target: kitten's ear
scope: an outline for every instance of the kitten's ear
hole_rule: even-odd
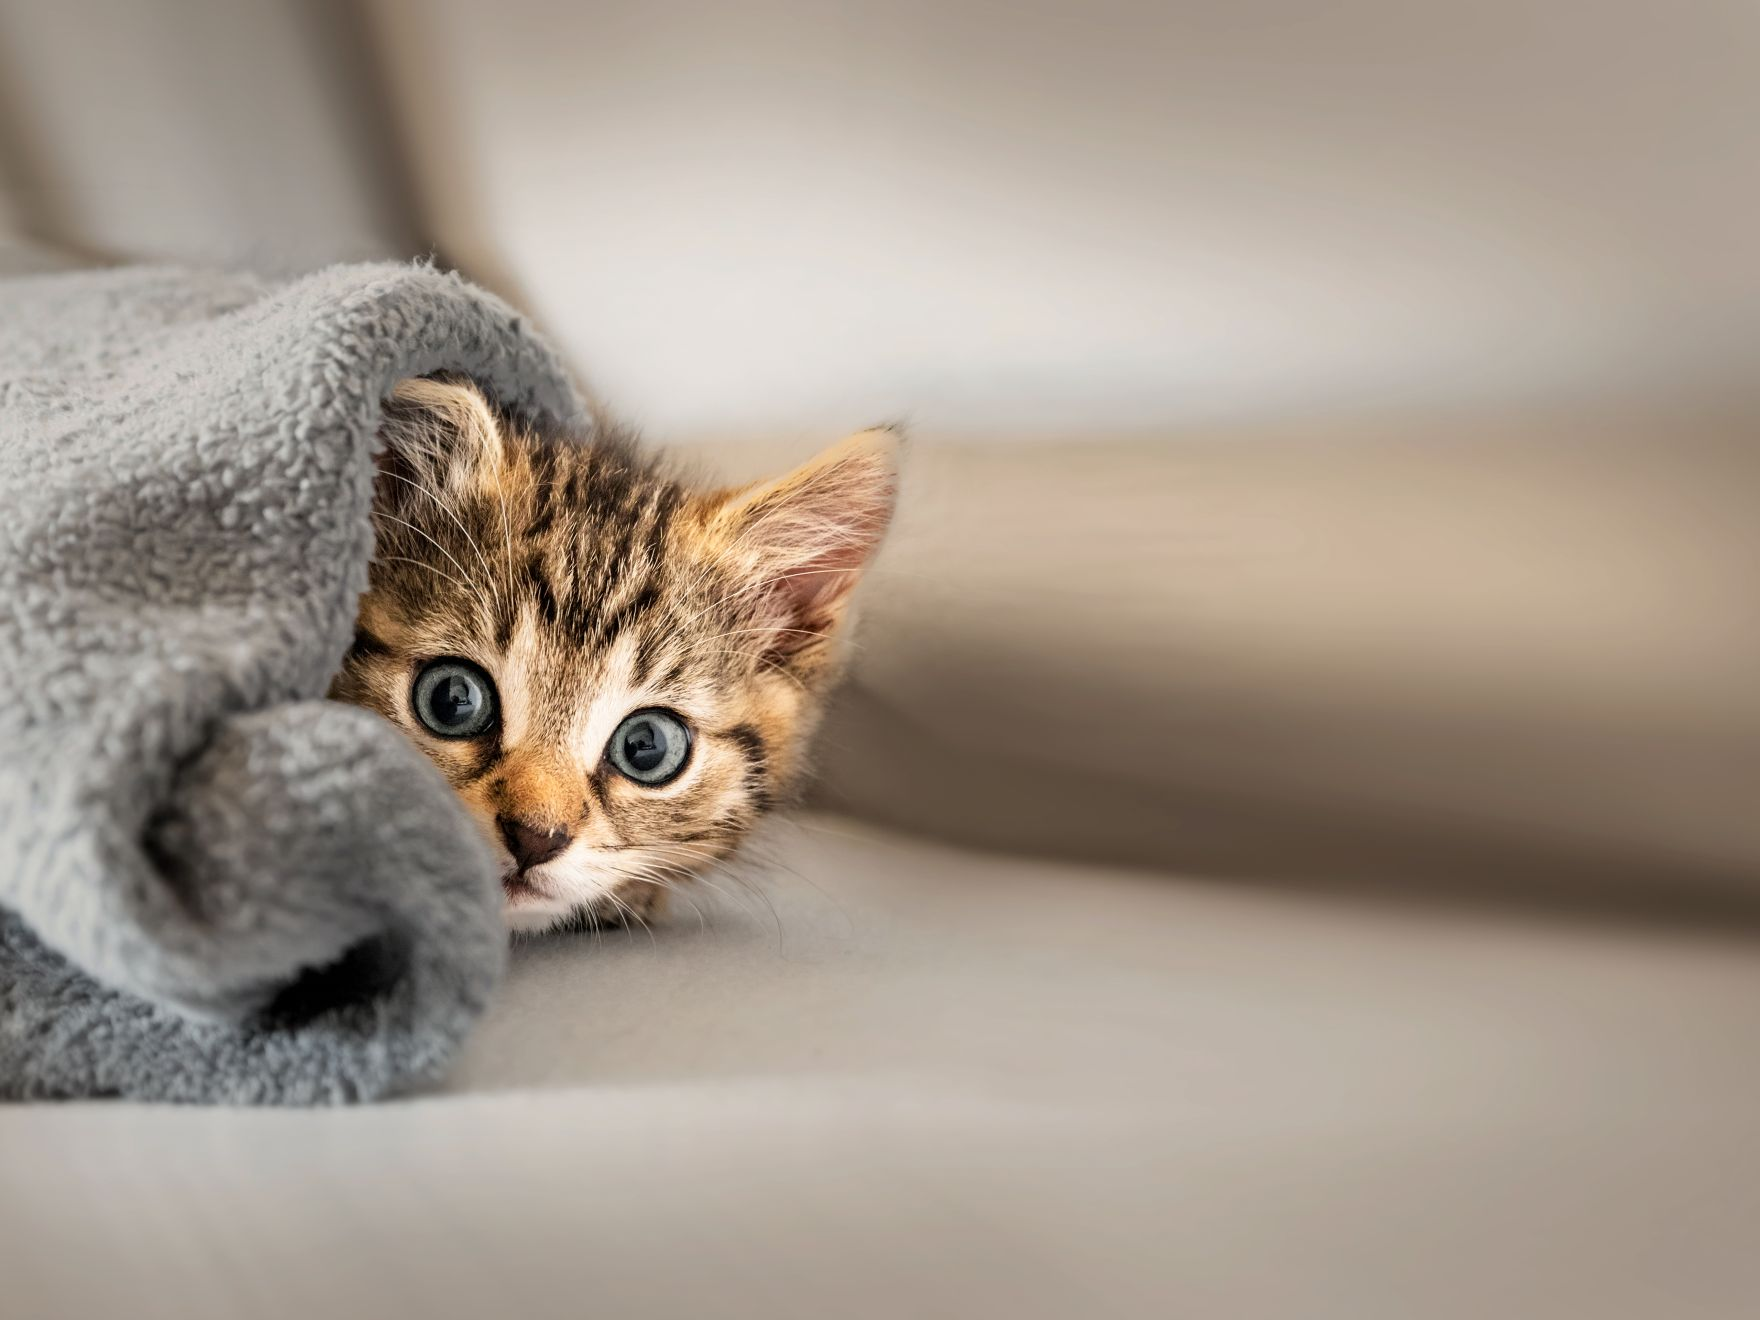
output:
[[[885,428],[855,434],[784,477],[714,496],[706,520],[714,555],[750,581],[750,613],[756,626],[767,631],[769,652],[781,659],[818,646],[842,624],[851,593],[888,529],[895,508],[901,436]]]
[[[380,483],[384,498],[396,506],[411,497],[415,486],[433,492],[462,486],[474,477],[495,471],[504,452],[500,422],[484,394],[468,381],[419,377],[401,382],[384,401],[380,429],[383,446],[376,459],[381,475],[392,479]]]

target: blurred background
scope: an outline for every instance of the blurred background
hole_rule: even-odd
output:
[[[8,1],[0,7],[0,224],[12,265],[150,259],[295,271],[338,259],[430,256],[492,287],[535,316],[612,410],[726,473],[752,475],[877,419],[907,418],[916,436],[901,530],[873,586],[858,676],[825,739],[823,799],[861,815],[983,847],[1238,874],[1493,887],[1631,889],[1697,902],[1745,896],[1760,856],[1760,625],[1753,353],[1760,329],[1760,17],[1746,0],[1498,0],[1450,6],[1400,0],[951,4],[329,0]]]

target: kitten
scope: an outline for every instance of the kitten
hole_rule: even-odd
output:
[[[352,646],[330,695],[375,710],[401,728],[438,766],[498,851],[509,925],[527,932],[655,915],[669,886],[730,855],[758,818],[800,783],[804,748],[840,670],[850,594],[888,527],[895,501],[897,438],[886,429],[857,434],[782,479],[737,489],[697,490],[673,478],[606,429],[579,439],[540,435],[498,412],[472,384],[427,378],[403,383],[386,403],[374,504],[376,548]]]

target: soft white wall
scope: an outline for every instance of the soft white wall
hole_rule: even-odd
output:
[[[406,208],[401,168],[391,151],[369,52],[347,4],[317,0],[0,0],[0,229],[98,256],[294,271],[339,259],[403,256],[421,242]]]
[[[906,412],[924,423],[1034,429],[1156,423],[1217,415],[1658,384],[1745,365],[1760,321],[1759,9],[1743,0],[1486,0],[1470,5],[1384,0],[1113,0],[1017,3],[664,0],[564,6],[541,0],[380,0],[375,9],[433,197],[441,246],[494,263],[618,406],[663,430],[734,426],[835,427]]]
[[[1760,9],[1747,0],[1484,0],[1471,6],[1408,0],[1022,0],[652,0],[561,5],[549,0],[165,0],[0,0],[0,223],[107,254],[285,267],[438,247],[536,310],[615,405],[662,430],[834,429],[886,416],[1014,434],[1673,383],[1698,376],[1748,376],[1760,325]]]

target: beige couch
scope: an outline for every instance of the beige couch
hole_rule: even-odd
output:
[[[1749,902],[1760,863],[1760,613],[1753,601],[1760,556],[1760,405],[1732,399],[1316,418],[1272,426],[1037,438],[920,432],[908,457],[901,523],[872,583],[855,680],[824,742],[825,803],[970,845],[1265,878],[1447,882],[1470,893],[1530,893],[1641,894],[1703,905]],[[683,446],[706,463],[741,475],[783,466],[803,448],[716,438]]]
[[[1751,1314],[1760,1276],[1751,1243],[1760,1185],[1760,1066],[1752,1043],[1760,965],[1741,943],[1686,933],[1405,912],[1205,881],[951,851],[826,817],[782,827],[750,879],[658,932],[528,947],[444,1095],[370,1109],[319,1113],[210,1112],[101,1105],[0,1110],[0,1253],[10,1317],[582,1316],[1461,1317],[1735,1317]]]

